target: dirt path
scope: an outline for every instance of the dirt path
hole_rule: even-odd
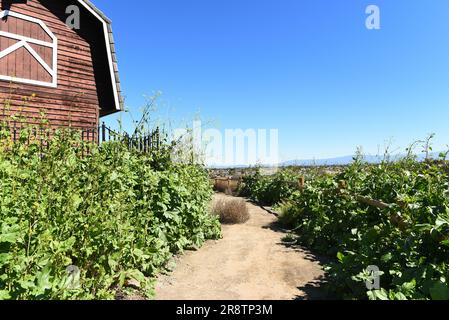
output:
[[[299,248],[289,248],[280,243],[285,234],[276,227],[276,217],[255,205],[248,203],[251,219],[244,225],[223,226],[223,239],[216,241],[208,241],[199,251],[191,251],[180,257],[173,272],[159,277],[156,286],[156,299],[161,300],[287,300],[296,299],[311,299],[323,297],[316,287],[319,280],[324,274],[317,258],[309,252]],[[223,194],[215,197],[225,197]]]

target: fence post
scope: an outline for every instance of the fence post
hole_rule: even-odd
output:
[[[49,130],[51,130],[50,128],[47,132],[47,136],[46,141],[47,139],[46,143],[47,151],[49,150],[50,146],[51,131]]]
[[[105,142],[106,138],[106,126],[104,122],[102,124],[102,130],[101,128],[102,134],[101,132],[102,138],[102,142]]]
[[[305,177],[303,176],[302,175],[299,179],[298,183],[299,189],[299,190],[303,191],[301,190],[304,190],[305,182]]]
[[[16,134],[16,121],[14,121],[13,134],[13,141],[15,142],[17,141]]]

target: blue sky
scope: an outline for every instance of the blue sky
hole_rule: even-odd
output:
[[[445,0],[369,0],[190,0],[135,0],[125,3],[119,1],[93,0],[112,20],[118,55],[120,74],[127,107],[137,117],[147,95],[159,90],[164,93],[159,101],[159,116],[170,119],[174,126],[185,125],[197,115],[218,128],[279,128],[281,160],[333,157],[352,154],[359,144],[367,153],[376,154],[379,147],[392,138],[394,146],[405,148],[407,144],[432,132],[436,132],[435,149],[442,150],[449,140],[449,1]],[[365,8],[371,4],[378,5],[381,11],[381,30],[365,29]],[[108,124],[115,124],[119,115],[104,118]],[[129,115],[123,114],[122,119],[129,127]]]

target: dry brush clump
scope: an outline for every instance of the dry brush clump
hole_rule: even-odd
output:
[[[214,190],[222,193],[229,194],[230,192],[227,180],[220,180],[216,179],[214,183]]]
[[[213,214],[219,216],[220,222],[224,224],[241,224],[247,222],[250,218],[249,212],[246,203],[243,199],[221,199],[214,202],[212,210]]]
[[[239,180],[227,179],[220,179],[216,178],[218,179],[214,179],[214,190],[218,192],[224,193],[228,195],[233,195],[237,193],[239,186]]]

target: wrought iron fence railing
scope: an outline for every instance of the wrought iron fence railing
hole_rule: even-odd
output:
[[[103,123],[97,127],[78,128],[70,127],[70,129],[79,132],[83,141],[87,141],[94,142],[100,145],[105,142],[116,141],[123,143],[130,150],[146,153],[159,149],[163,142],[164,134],[161,134],[160,129],[158,128],[146,133],[130,135],[126,132],[120,133],[110,128]],[[54,135],[58,128],[51,128],[40,126],[33,127],[25,126],[29,131],[26,137],[28,143],[32,140],[39,141],[41,146],[48,146],[52,136]],[[6,128],[0,125],[0,129],[6,129],[13,141],[18,141],[21,137],[21,133],[25,127],[14,122]]]

